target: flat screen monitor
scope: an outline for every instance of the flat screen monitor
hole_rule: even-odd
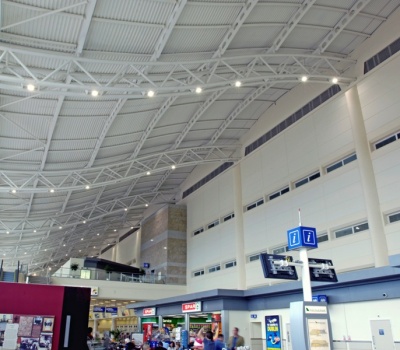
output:
[[[259,255],[262,266],[265,278],[278,279],[294,280],[298,280],[298,277],[296,269],[294,266],[281,266],[273,262],[282,260],[287,261],[293,261],[291,256],[278,255],[274,255],[263,253]]]

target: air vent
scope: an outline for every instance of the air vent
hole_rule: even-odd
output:
[[[364,63],[364,74],[368,73],[370,71],[392,56],[397,53],[400,49],[400,38],[399,38],[372,57],[366,61]]]
[[[328,89],[326,90],[283,121],[279,124],[270,130],[265,134],[245,148],[245,156],[246,156],[277,135],[312,111],[341,91],[339,85],[333,85]]]
[[[220,166],[212,172],[195,184],[183,192],[183,198],[187,197],[189,195],[198,189],[217,176],[223,172],[234,164],[233,162],[225,162]]]

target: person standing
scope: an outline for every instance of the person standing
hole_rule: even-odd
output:
[[[215,345],[216,345],[214,340],[216,340],[218,336],[218,327],[213,331],[216,333],[214,333],[210,331],[204,332],[204,327],[200,329],[197,336],[201,339],[203,340],[203,344],[204,350],[215,350]]]
[[[226,346],[226,345],[224,341],[224,335],[222,334],[218,334],[218,338],[215,341],[215,350],[221,350],[227,347]]]
[[[239,328],[235,327],[233,329],[233,335],[229,338],[228,343],[228,349],[230,350],[234,350],[238,347],[244,346],[244,339],[243,337],[239,335]]]

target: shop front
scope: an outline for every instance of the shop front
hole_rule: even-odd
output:
[[[243,304],[243,299],[238,298],[230,293],[229,297],[218,295],[200,300],[174,300],[174,298],[170,298],[164,302],[158,301],[157,305],[153,305],[149,302],[138,304],[145,307],[137,307],[137,304],[132,305],[139,318],[139,324],[144,336],[144,341],[149,341],[155,345],[159,340],[167,344],[172,341],[181,343],[186,345],[194,341],[197,334],[201,328],[215,332],[228,334],[229,312],[233,313],[233,310],[243,310],[247,306]]]

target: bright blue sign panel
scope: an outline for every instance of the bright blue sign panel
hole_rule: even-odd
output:
[[[104,314],[105,310],[105,307],[97,306],[93,306],[93,312],[103,312]]]
[[[118,308],[116,307],[106,307],[106,313],[116,313],[118,312]]]
[[[282,348],[281,333],[281,327],[280,316],[276,315],[265,316],[266,336],[266,350],[274,350],[278,349],[281,350]]]
[[[299,227],[291,229],[287,231],[288,243],[288,249],[293,250],[301,248],[308,248],[313,249],[318,247],[317,235],[316,234],[316,229],[309,227],[299,226]]]

